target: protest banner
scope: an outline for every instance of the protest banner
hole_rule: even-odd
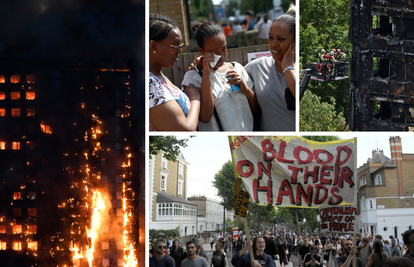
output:
[[[319,214],[321,226],[321,233],[345,233],[349,234],[352,233],[356,233],[357,210],[356,206],[338,206],[334,207],[321,207],[319,210]]]
[[[294,136],[229,136],[230,146],[236,177],[242,181],[242,185],[250,196],[250,200],[260,205],[270,205],[290,207],[317,208],[324,206],[356,205],[356,154],[357,150],[356,139],[342,140],[327,142],[317,142]]]

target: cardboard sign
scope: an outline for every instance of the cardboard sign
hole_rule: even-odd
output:
[[[321,224],[321,233],[327,233],[325,232],[334,233],[356,233],[356,226],[357,210],[356,206],[337,206],[335,207],[324,207],[319,209],[319,213]]]
[[[325,206],[356,205],[356,148],[356,138],[347,140],[341,140],[329,142],[317,142],[294,136],[230,136],[229,140],[236,177],[240,177],[243,185],[250,197],[251,201],[263,205],[269,205],[314,208]],[[240,196],[240,202],[246,198]]]

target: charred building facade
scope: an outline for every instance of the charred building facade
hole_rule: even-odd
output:
[[[414,8],[412,1],[406,0],[352,0],[349,37],[353,47],[351,67],[352,67],[351,84],[350,112],[349,117],[353,130],[374,131],[406,131],[413,130],[414,124]]]
[[[127,258],[134,256],[140,265],[144,265],[144,238],[145,212],[143,208],[145,199],[143,154],[144,136],[144,98],[139,91],[142,80],[143,64],[138,57],[138,40],[143,37],[144,32],[136,31],[144,16],[144,4],[124,0],[120,5],[112,5],[110,1],[76,4],[71,1],[58,4],[18,0],[1,5],[1,10],[6,11],[0,19],[0,24],[9,26],[0,28],[0,136],[0,260],[2,266],[126,266]]]

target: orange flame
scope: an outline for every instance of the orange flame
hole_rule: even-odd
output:
[[[133,244],[128,235],[127,227],[129,226],[130,219],[132,216],[131,212],[127,212],[126,201],[125,193],[126,187],[124,182],[123,185],[123,196],[124,194],[123,201],[124,223],[123,222],[124,229],[123,233],[124,251],[124,255],[125,267],[134,267],[138,266],[138,262],[137,257]]]
[[[100,191],[98,190],[93,190],[92,193],[92,206],[93,210],[92,213],[91,228],[87,230],[87,235],[90,239],[91,240],[91,244],[89,248],[87,248],[87,259],[90,267],[94,266],[92,265],[94,257],[95,249],[95,242],[96,244],[98,234],[100,231],[101,226],[100,225],[100,212],[104,207],[105,209],[105,204]]]

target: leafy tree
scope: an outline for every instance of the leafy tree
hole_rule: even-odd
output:
[[[231,220],[230,218],[226,218],[225,223],[227,232],[231,232],[233,230],[231,229],[237,226],[236,221]]]
[[[169,238],[171,235],[174,239],[176,237],[180,237],[179,228],[179,226],[178,226],[174,229],[166,229],[168,230],[160,229],[150,229],[149,232],[149,236],[154,237],[156,238],[160,236],[161,233],[163,233],[163,235],[165,238]]]
[[[223,164],[223,165],[219,172],[215,174],[214,179],[212,183],[214,187],[218,189],[218,194],[224,201],[224,208],[227,210],[233,210],[235,202],[234,193],[235,179],[235,175],[232,161],[230,160]]]
[[[321,102],[321,97],[320,97],[308,90],[304,94],[304,95],[301,101],[300,110],[300,131],[348,131],[348,127],[345,119],[342,112],[337,113],[335,109],[335,105],[336,101],[334,97],[331,97],[331,104],[325,102]]]
[[[254,11],[255,14],[262,12],[267,12],[271,9],[273,8],[273,1],[267,0],[243,0],[240,5],[240,8],[241,14],[246,14],[244,13],[248,10],[250,10]]]
[[[341,139],[337,136],[302,136],[303,138],[314,141],[323,142],[327,142],[332,141],[339,140]]]
[[[324,0],[307,0],[300,2],[300,24],[299,28],[300,46],[300,68],[305,69],[310,67],[310,63],[317,62],[322,49],[324,49],[328,52],[334,49],[340,49],[350,57],[352,45],[348,39],[350,8],[350,4],[348,0],[340,0],[336,1]],[[316,81],[311,81],[308,85],[308,90],[320,97],[322,102],[332,103],[334,109],[336,114],[347,114],[349,91],[350,87],[348,78],[340,81],[320,83]],[[313,99],[301,99],[301,108],[305,104]],[[309,117],[305,117],[303,122],[308,123]],[[334,131],[339,128],[332,127],[330,130]],[[308,131],[312,129],[301,129],[301,131]],[[313,124],[312,119],[308,124]]]
[[[149,139],[149,152],[150,158],[158,154],[160,150],[164,151],[165,152],[164,157],[168,160],[175,162],[180,152],[180,147],[186,147],[189,139],[178,139],[174,136],[150,136]],[[190,136],[190,138],[192,137],[194,136]]]
[[[213,17],[212,19],[216,18],[215,17],[215,9],[212,0],[193,0],[190,2],[189,0],[190,6],[191,20],[194,21],[199,21],[203,22],[210,21],[210,19],[209,15],[211,14]]]

